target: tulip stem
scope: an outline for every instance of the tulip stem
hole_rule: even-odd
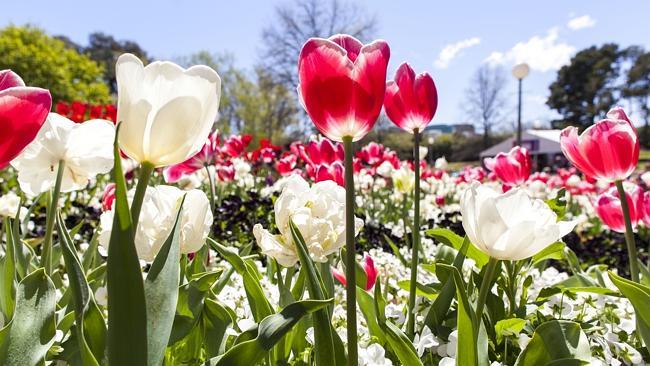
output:
[[[500,260],[491,257],[490,258],[486,266],[485,273],[482,280],[479,292],[477,305],[476,310],[477,319],[479,320],[479,325],[482,317],[483,310],[487,299],[487,296],[491,288],[491,283]]]
[[[136,190],[133,199],[131,209],[131,213],[133,225],[133,232],[135,233],[138,225],[140,212],[141,210],[144,198],[148,185],[149,181],[154,169],[154,165],[148,162],[144,162],[141,164],[139,178],[136,186]]]
[[[413,151],[414,157],[414,192],[413,196],[414,204],[414,214],[412,232],[411,265],[411,270],[408,308],[407,331],[407,335],[410,339],[414,339],[415,329],[415,308],[416,300],[417,278],[418,262],[420,239],[420,156],[419,152],[421,135],[417,127],[414,131],[414,147]]]
[[[353,142],[351,136],[345,136],[343,139],[345,158],[345,174],[346,208],[346,276],[347,280],[346,291],[347,329],[348,361],[348,366],[355,366],[358,364],[356,308],[356,265],[355,256],[356,252],[355,243],[354,206],[355,206],[354,193],[353,152]]]
[[[211,211],[214,215],[216,203],[215,198],[215,187],[213,177],[207,164],[206,163],[205,167],[210,186],[210,205]]]
[[[639,273],[637,252],[630,215],[628,204],[627,197],[621,180],[617,180],[615,184],[619,194],[625,225],[625,237],[627,248],[631,279],[635,282],[639,282]]]
[[[41,266],[43,266],[48,275],[52,275],[52,250],[53,232],[56,213],[57,211],[63,174],[65,169],[65,161],[61,159],[58,163],[58,168],[54,188],[52,192],[47,210],[46,223],[46,230],[42,248],[41,259]]]

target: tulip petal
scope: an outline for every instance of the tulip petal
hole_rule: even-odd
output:
[[[15,73],[10,70],[0,70],[0,91],[13,87],[24,87],[25,83],[19,75]]]

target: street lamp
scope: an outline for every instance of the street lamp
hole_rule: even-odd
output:
[[[522,97],[522,80],[528,75],[530,70],[528,65],[525,63],[521,63],[514,66],[512,70],[512,73],[515,78],[518,79],[518,109],[517,132],[517,145],[521,147],[522,137],[521,119]]]

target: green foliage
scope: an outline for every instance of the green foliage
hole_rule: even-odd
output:
[[[110,98],[107,85],[103,83],[102,78],[104,71],[102,67],[88,57],[67,46],[64,42],[47,35],[43,30],[33,27],[8,26],[0,31],[0,69],[11,69],[22,77],[27,85],[49,89],[55,102],[61,100],[67,101],[80,100],[85,102],[98,103],[108,102]]]
[[[591,360],[591,352],[589,342],[585,334],[578,323],[562,320],[553,320],[544,323],[537,327],[530,342],[518,357],[516,364],[517,366],[538,365],[579,365],[588,364]]]

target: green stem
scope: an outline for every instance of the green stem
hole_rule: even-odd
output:
[[[420,134],[418,129],[414,129],[414,172],[415,176],[414,187],[414,214],[412,232],[411,269],[408,309],[407,330],[407,336],[412,339],[414,338],[415,328],[415,311],[417,280],[417,274],[420,238],[420,158],[419,154],[420,140]]]
[[[624,218],[626,231],[625,232],[625,238],[627,247],[631,278],[635,282],[639,282],[639,273],[637,252],[632,225],[631,222],[628,204],[626,197],[627,197],[621,180],[617,180],[615,184],[619,194],[622,209]]]
[[[210,202],[211,212],[214,214],[216,202],[215,199],[215,189],[214,180],[212,175],[208,167],[208,165],[205,165],[205,167],[210,185]]]
[[[355,366],[358,364],[356,308],[356,282],[355,239],[354,208],[355,204],[354,195],[353,154],[353,142],[351,136],[345,136],[343,140],[345,156],[345,178],[346,200],[346,278],[348,279],[346,289],[347,332],[348,354],[348,366]]]
[[[53,234],[56,212],[57,211],[63,174],[65,169],[65,161],[59,160],[57,174],[54,188],[51,195],[49,205],[47,209],[46,226],[46,230],[42,248],[41,259],[41,266],[43,266],[48,275],[52,275],[52,248]]]
[[[140,212],[141,210],[144,198],[148,185],[149,181],[154,169],[154,165],[148,162],[142,162],[140,169],[140,173],[136,189],[131,206],[131,213],[133,225],[133,232],[135,233],[138,225]]]
[[[481,283],[477,305],[476,310],[477,319],[480,321],[487,298],[487,296],[490,290],[492,281],[498,264],[500,260],[490,257],[488,264],[487,262],[485,273]]]

